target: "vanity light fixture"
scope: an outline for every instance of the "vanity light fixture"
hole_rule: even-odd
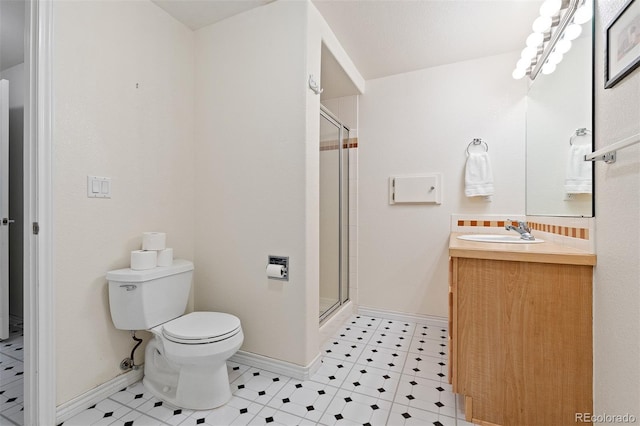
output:
[[[520,79],[528,75],[532,81],[542,70],[542,74],[551,74],[562,59],[564,54],[570,50],[572,41],[579,37],[582,31],[581,25],[587,22],[592,18],[593,0],[545,0],[540,9],[540,15],[533,23],[532,27],[533,33],[527,37],[526,44],[512,74],[513,79]]]

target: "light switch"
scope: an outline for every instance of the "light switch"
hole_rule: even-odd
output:
[[[87,196],[90,198],[111,198],[111,178],[107,177],[91,176],[87,176]]]

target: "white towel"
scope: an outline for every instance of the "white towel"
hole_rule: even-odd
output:
[[[467,159],[465,173],[465,195],[468,197],[493,195],[494,191],[492,170],[489,156],[487,152],[481,152],[479,153],[470,153]]]
[[[592,193],[592,162],[584,160],[584,156],[592,151],[590,144],[575,144],[570,146],[567,162],[565,185],[565,191],[570,194],[587,193]]]

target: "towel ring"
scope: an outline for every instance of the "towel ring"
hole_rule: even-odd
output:
[[[579,128],[575,130],[575,132],[571,135],[570,140],[570,145],[573,145],[573,140],[577,137],[585,136],[587,135],[591,135],[592,133],[589,129],[585,128]]]
[[[485,152],[488,152],[488,144],[481,139],[479,138],[474,138],[468,145],[466,149],[466,153],[468,157],[470,155],[469,148],[473,145],[484,145]]]

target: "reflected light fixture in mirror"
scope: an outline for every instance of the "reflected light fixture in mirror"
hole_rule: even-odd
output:
[[[564,54],[570,50],[572,41],[579,37],[582,31],[581,25],[587,22],[592,18],[593,0],[545,0],[540,9],[540,16],[535,19],[532,26],[533,33],[526,40],[526,46],[523,50],[512,74],[513,79],[520,79],[528,75],[533,81],[541,70],[543,74],[549,74],[555,71],[556,67],[562,60]]]

